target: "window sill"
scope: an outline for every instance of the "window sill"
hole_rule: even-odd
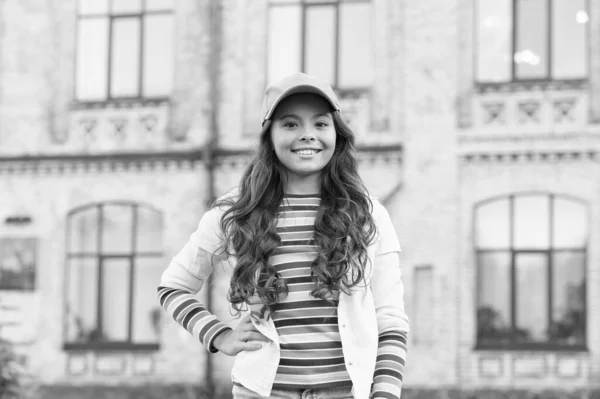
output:
[[[526,91],[568,90],[583,90],[587,88],[588,84],[588,79],[574,79],[552,80],[542,80],[525,80],[505,82],[474,82],[475,93],[515,92]]]
[[[546,343],[502,343],[494,344],[488,343],[490,344],[476,344],[474,348],[475,351],[528,351],[551,352],[588,352],[589,350],[585,344],[577,345],[565,345]]]
[[[91,342],[89,343],[64,343],[63,348],[66,351],[83,351],[106,352],[124,351],[125,352],[139,352],[158,351],[160,347],[158,343],[154,344],[138,344],[119,342]]]
[[[341,98],[339,99],[361,97],[365,95],[369,95],[371,92],[371,87],[355,87],[353,88],[334,88],[335,93]]]
[[[171,98],[167,97],[157,97],[155,98],[133,98],[111,99],[106,100],[84,101],[75,100],[71,102],[70,107],[71,110],[102,109],[115,108],[125,108],[156,107],[165,104],[169,104]]]

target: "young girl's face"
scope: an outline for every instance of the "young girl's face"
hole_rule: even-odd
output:
[[[284,99],[277,107],[273,115],[271,126],[271,138],[277,158],[288,171],[288,185],[313,179],[317,188],[320,181],[321,172],[331,159],[335,150],[336,140],[336,132],[329,104],[324,98],[318,95],[309,93],[293,94]]]

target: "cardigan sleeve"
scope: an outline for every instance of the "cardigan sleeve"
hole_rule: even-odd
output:
[[[371,397],[379,399],[400,399],[405,363],[407,352],[407,337],[409,330],[409,321],[404,308],[404,289],[399,257],[400,247],[394,227],[388,213],[382,205],[376,203],[375,218],[378,230],[378,241],[375,258],[372,281],[372,289],[378,322],[379,338],[376,365]]]
[[[187,243],[171,261],[162,275],[158,289],[158,297],[161,307],[178,323],[197,339],[212,353],[218,352],[213,345],[214,338],[223,331],[230,329],[226,324],[220,321],[198,300],[197,295],[213,270],[214,263],[220,259],[222,255],[217,255],[217,251],[220,246],[222,238],[220,231],[220,217],[221,213],[218,208],[213,208],[204,214],[196,230],[190,237]]]

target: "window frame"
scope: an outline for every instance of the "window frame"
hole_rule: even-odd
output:
[[[145,203],[115,200],[88,204],[70,210],[66,216],[65,255],[65,288],[64,307],[69,304],[70,276],[72,269],[71,259],[91,259],[95,261],[94,269],[99,274],[96,282],[95,327],[102,330],[103,288],[103,281],[102,277],[103,263],[106,259],[118,259],[127,260],[129,265],[129,278],[128,282],[129,290],[127,322],[127,331],[128,339],[124,341],[99,341],[77,342],[69,341],[68,334],[67,311],[63,317],[64,330],[63,335],[63,349],[69,351],[86,350],[107,351],[116,350],[139,351],[154,351],[160,348],[159,342],[153,343],[133,343],[133,316],[134,298],[133,289],[135,282],[136,264],[135,260],[140,257],[162,259],[164,255],[164,250],[149,252],[137,252],[136,247],[139,209],[144,208],[160,214],[161,230],[164,230],[164,213],[155,207]],[[103,253],[102,249],[103,215],[103,209],[106,205],[128,207],[132,210],[131,237],[131,253]],[[69,248],[71,236],[71,218],[79,213],[88,212],[93,208],[97,208],[97,223],[94,227],[96,235],[96,252],[76,252]]]
[[[339,82],[341,65],[340,64],[340,5],[343,3],[366,3],[371,5],[371,12],[374,7],[373,0],[294,0],[279,2],[275,0],[268,0],[267,9],[267,31],[266,72],[266,80],[270,81],[269,59],[270,55],[268,43],[268,35],[270,35],[271,18],[269,13],[272,7],[280,7],[299,6],[301,9],[300,29],[301,28],[300,36],[301,40],[299,48],[300,54],[300,71],[306,71],[307,61],[306,51],[307,33],[307,9],[328,6],[333,6],[335,10],[335,18],[334,22],[335,28],[335,39],[334,37],[335,52],[333,56],[333,63],[335,67],[333,73],[334,82],[330,82],[332,87],[339,95],[367,92],[371,89],[371,85],[340,87]]]
[[[473,54],[474,52],[473,63],[474,81],[477,86],[488,87],[501,87],[513,84],[535,84],[540,83],[563,82],[572,83],[575,85],[579,85],[588,81],[590,77],[590,51],[588,50],[584,59],[585,67],[585,72],[584,76],[571,78],[556,78],[552,77],[552,65],[554,33],[553,26],[553,0],[545,0],[547,4],[547,12],[545,16],[548,29],[546,40],[547,52],[545,61],[547,66],[547,76],[536,78],[519,78],[516,76],[517,64],[515,60],[515,53],[518,35],[517,28],[517,2],[520,0],[504,0],[512,2],[512,14],[511,16],[512,26],[510,42],[510,57],[511,61],[510,70],[510,79],[505,81],[494,81],[480,80],[478,75],[479,45],[480,38],[479,31],[478,9],[480,5],[480,0],[473,0],[473,8],[474,12],[473,19]],[[589,20],[585,28],[585,46],[589,49],[591,30]],[[590,15],[590,0],[584,0],[587,14]]]
[[[140,12],[114,13],[112,10],[112,3],[119,0],[107,0],[107,12],[102,14],[82,15],[80,12],[80,0],[76,0],[75,13],[76,18],[75,31],[74,68],[73,91],[72,95],[73,99],[76,104],[87,104],[91,105],[115,102],[162,102],[170,98],[170,94],[158,96],[143,96],[144,73],[145,71],[144,65],[145,23],[147,15],[170,15],[174,18],[175,15],[174,8],[148,11],[146,8],[146,0],[140,0],[141,4]],[[78,56],[79,47],[78,43],[80,34],[79,29],[79,22],[83,19],[106,19],[108,23],[107,64],[105,72],[106,76],[105,99],[80,99],[78,96],[78,77],[79,73]],[[114,20],[126,18],[135,18],[139,23],[139,42],[137,58],[138,64],[137,90],[138,94],[134,96],[111,96],[111,81],[112,77],[111,68],[112,54],[114,39]]]
[[[588,351],[588,329],[589,323],[587,290],[588,262],[588,254],[590,234],[590,212],[589,205],[583,200],[567,195],[542,192],[524,192],[516,194],[498,196],[476,203],[472,212],[473,251],[475,271],[475,304],[474,308],[475,332],[475,350],[523,350],[568,351]],[[548,326],[552,325],[554,320],[553,313],[554,297],[554,270],[553,258],[555,254],[566,253],[576,253],[582,255],[583,293],[583,312],[585,319],[583,330],[583,343],[571,345],[548,341],[544,342],[517,342],[512,336],[508,342],[481,342],[479,337],[478,314],[481,301],[480,292],[481,266],[480,255],[491,253],[507,254],[510,260],[509,271],[510,275],[508,283],[509,294],[509,319],[511,331],[516,331],[517,325],[517,284],[516,280],[517,272],[516,258],[521,254],[544,254],[546,259],[545,266],[547,281],[546,291],[548,300],[546,314]],[[532,248],[515,248],[514,242],[515,212],[515,198],[530,196],[547,197],[549,201],[548,211],[549,223],[548,228],[549,240],[548,249]],[[508,248],[479,248],[477,241],[477,212],[480,207],[501,200],[509,200],[509,241]],[[585,243],[583,247],[558,247],[553,244],[554,214],[554,199],[566,200],[580,204],[584,207],[586,226]]]

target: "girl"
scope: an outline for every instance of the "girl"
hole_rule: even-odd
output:
[[[241,178],[238,193],[225,195],[203,216],[197,229],[163,274],[158,292],[161,305],[172,317],[205,345],[212,354],[218,351],[235,357],[232,373],[234,398],[337,399],[400,398],[409,320],[404,311],[398,241],[388,213],[378,201],[368,195],[357,172],[354,150],[354,134],[340,116],[339,102],[331,87],[305,74],[296,73],[267,88],[263,108],[263,125],[258,152]],[[238,313],[245,315],[234,330],[220,321],[194,297],[217,264],[233,268],[227,300]]]

